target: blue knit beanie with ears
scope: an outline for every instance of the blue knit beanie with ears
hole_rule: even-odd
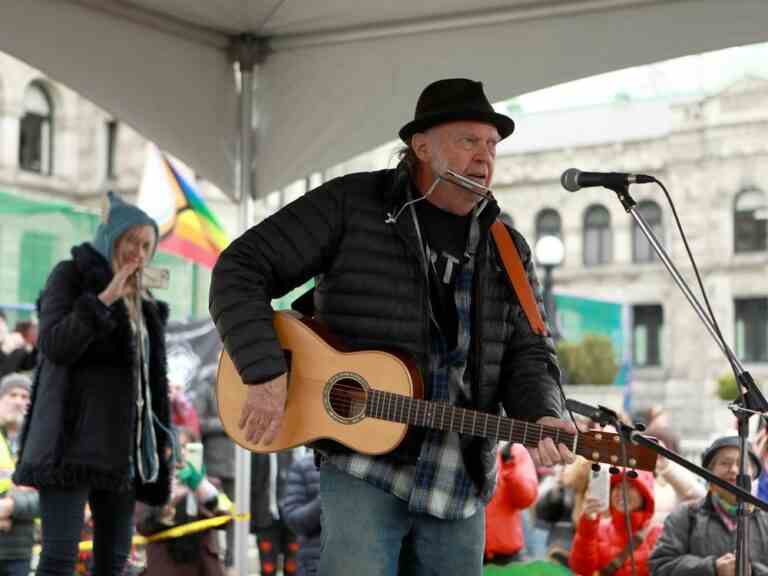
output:
[[[110,190],[107,195],[108,206],[102,222],[97,229],[92,245],[111,265],[114,246],[118,239],[128,230],[133,227],[147,225],[152,226],[155,233],[155,245],[159,239],[159,231],[157,223],[151,217],[138,207],[126,202]]]

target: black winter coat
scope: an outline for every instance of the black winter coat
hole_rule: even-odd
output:
[[[319,490],[320,474],[315,462],[314,453],[295,460],[288,471],[284,493],[280,501],[281,516],[287,525],[297,536],[299,544],[298,560],[304,576],[317,576],[321,549],[320,535],[321,531],[321,506]]]
[[[96,296],[111,282],[112,272],[105,259],[87,243],[72,248],[72,259],[60,263],[54,268],[38,303],[40,360],[33,387],[30,407],[22,435],[19,458],[14,476],[14,483],[42,487],[87,487],[109,490],[130,489],[133,476],[137,499],[153,505],[163,504],[170,495],[170,463],[166,453],[171,445],[167,430],[170,426],[164,334],[168,311],[166,304],[144,300],[143,311],[150,342],[149,372],[153,411],[166,430],[154,424],[160,457],[160,474],[156,483],[144,484],[129,469],[133,450],[137,411],[136,406],[137,384],[134,377],[135,341],[125,304],[120,300],[108,308]]]
[[[402,164],[398,169],[348,175],[331,181],[305,195],[241,235],[221,255],[212,275],[210,313],[244,382],[262,383],[286,371],[286,363],[273,328],[270,301],[312,278],[316,278],[314,301],[316,318],[350,349],[398,348],[415,358],[425,383],[430,349],[429,289],[424,259],[410,208],[403,210],[394,224],[387,221],[405,204],[411,177]],[[474,409],[498,415],[502,405],[510,417],[532,421],[544,416],[559,416],[562,408],[558,388],[559,370],[552,341],[533,333],[499,260],[488,231],[499,210],[493,202],[481,214],[482,235],[476,256],[472,315],[473,329],[468,369],[472,377]],[[487,440],[462,437],[462,451],[467,469],[484,500],[490,500],[495,484],[495,444]],[[518,232],[511,230],[544,316],[543,304],[528,245]]]

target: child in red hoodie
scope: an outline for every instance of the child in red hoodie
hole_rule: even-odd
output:
[[[600,575],[627,576],[632,575],[632,562],[629,556],[629,535],[626,525],[621,480],[626,475],[623,471],[610,477],[610,502],[607,514],[600,514],[601,503],[597,499],[590,497],[586,498],[582,514],[578,522],[570,556],[570,566],[579,575],[594,575],[597,571]],[[654,478],[652,473],[645,471],[637,471],[637,478],[627,477],[627,495],[634,545],[634,559],[637,576],[649,576],[648,559],[662,528],[651,523],[654,513]]]

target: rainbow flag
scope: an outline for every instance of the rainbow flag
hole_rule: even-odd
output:
[[[180,171],[168,157],[151,145],[148,152],[137,204],[158,222],[161,238],[157,249],[174,254],[212,268],[221,252],[229,244],[229,239],[222,225],[200,195],[182,175]]]

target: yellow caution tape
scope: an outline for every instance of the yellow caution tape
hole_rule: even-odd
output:
[[[131,544],[140,546],[152,542],[169,539],[179,538],[194,533],[199,532],[224,525],[231,521],[241,521],[250,519],[250,513],[221,515],[180,525],[155,533],[148,537],[140,535],[134,535]],[[80,552],[93,550],[93,540],[79,542],[79,548]],[[39,546],[35,546],[35,551],[39,553]]]
[[[223,525],[232,520],[246,520],[250,518],[250,514],[225,515],[217,516],[211,518],[200,520],[177,526],[168,529],[154,534],[146,538],[139,536],[143,540],[142,544],[162,540],[182,537],[186,535],[202,531]]]

